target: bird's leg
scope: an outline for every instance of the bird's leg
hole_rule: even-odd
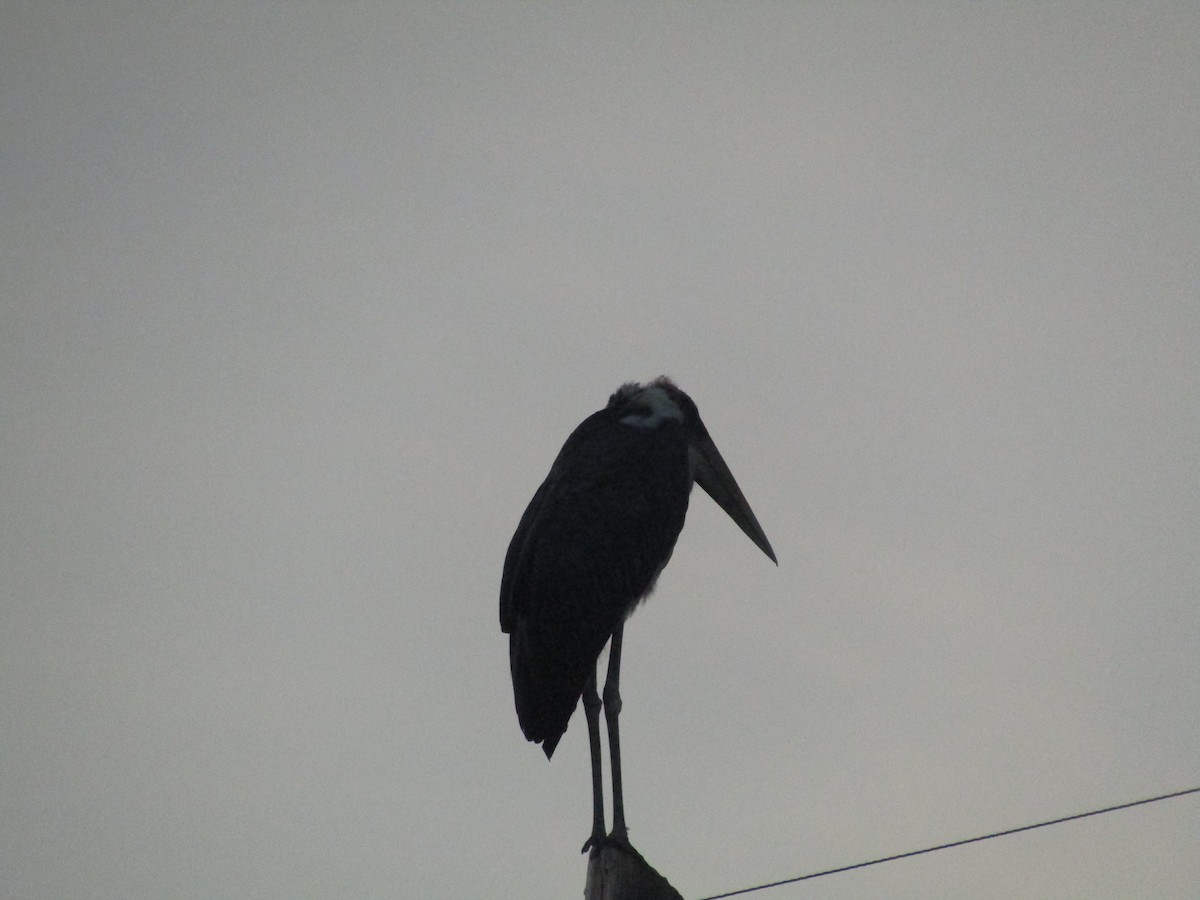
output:
[[[583,846],[581,852],[586,852],[591,848],[599,848],[603,844],[605,837],[604,809],[599,719],[601,706],[601,700],[597,691],[596,671],[592,671],[585,686],[582,697],[582,702],[588,726],[591,763],[593,798],[593,820],[592,833]]]
[[[622,704],[619,689],[619,674],[623,627],[623,621],[614,631],[611,639],[607,676],[603,694],[603,703],[609,740],[613,798],[613,826],[609,839],[628,845],[627,829],[624,816],[618,718]]]

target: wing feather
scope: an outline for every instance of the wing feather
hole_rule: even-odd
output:
[[[691,484],[684,439],[673,426],[648,431],[618,424],[602,411],[586,419],[570,437],[524,513],[507,552],[500,594],[500,627],[510,635],[510,656],[516,708],[523,732],[550,756],[563,733],[598,657],[618,624],[652,588],[655,579],[669,558],[684,521]]]

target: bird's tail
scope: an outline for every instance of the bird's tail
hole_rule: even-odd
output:
[[[594,659],[584,662],[578,657],[564,659],[544,648],[531,645],[526,629],[519,626],[510,633],[510,658],[516,711],[522,731],[529,741],[541,744],[547,758],[551,758],[578,703],[589,674],[594,668]]]

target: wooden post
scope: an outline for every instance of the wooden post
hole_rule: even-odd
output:
[[[589,857],[584,900],[683,900],[682,896],[630,845],[611,842],[602,846],[598,852],[593,851]]]

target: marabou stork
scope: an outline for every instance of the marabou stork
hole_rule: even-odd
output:
[[[502,631],[509,634],[510,660],[516,710],[524,735],[551,757],[581,696],[588,726],[592,770],[593,826],[583,851],[614,841],[629,845],[623,805],[617,716],[620,710],[619,671],[624,620],[650,593],[669,559],[684,522],[693,481],[699,484],[773,562],[776,558],[768,540],[701,419],[694,401],[666,377],[661,377],[647,384],[627,383],[611,395],[605,408],[587,417],[569,437],[520,520],[507,552],[500,591],[499,614]],[[605,837],[599,727],[601,707],[607,722],[613,793],[613,829]],[[603,704],[597,690],[597,661],[606,643],[611,642]]]

